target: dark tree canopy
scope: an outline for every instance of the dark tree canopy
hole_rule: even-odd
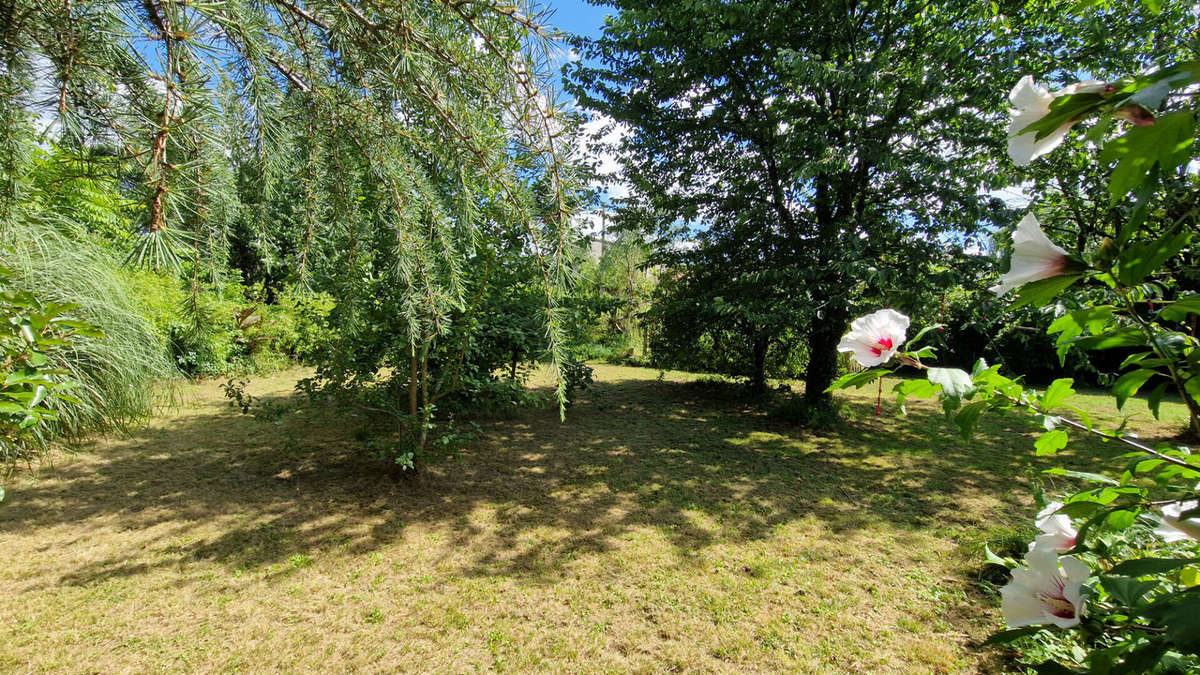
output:
[[[622,216],[626,226],[656,233],[662,240],[693,238],[699,247],[664,247],[660,260],[684,267],[699,266],[736,289],[767,269],[773,271],[763,296],[783,296],[761,328],[769,333],[788,323],[802,326],[807,339],[806,399],[815,404],[827,403],[826,387],[836,375],[836,344],[859,302],[889,303],[888,288],[911,289],[936,266],[950,265],[988,224],[1007,222],[1011,215],[984,192],[1012,182],[992,162],[1002,154],[1005,94],[1019,77],[1029,46],[1061,47],[1067,39],[1095,45],[1103,38],[1103,12],[1069,37],[1049,4],[1032,3],[1011,19],[987,3],[887,2],[713,2],[621,2],[600,38],[578,44],[599,66],[574,65],[572,90],[583,103],[630,129],[619,149],[633,193]],[[1146,32],[1137,9],[1127,11],[1136,18],[1121,20]]]

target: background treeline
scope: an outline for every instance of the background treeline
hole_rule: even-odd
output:
[[[597,253],[572,224],[590,201],[574,116],[562,110],[546,83],[561,54],[537,9],[486,0],[378,2],[255,0],[48,3],[0,0],[0,258],[7,323],[0,427],[8,456],[26,456],[52,434],[119,426],[149,414],[155,382],[174,376],[246,373],[298,361],[315,367],[307,392],[381,415],[394,431],[383,460],[409,468],[457,412],[529,404],[522,380],[539,361],[554,368],[560,405],[590,378],[582,359],[596,358],[741,376],[760,394],[771,377],[802,378],[807,419],[820,419],[833,403],[825,389],[843,367],[834,348],[852,316],[886,305],[945,328],[934,337],[944,364],[958,364],[981,353],[1035,379],[1067,374],[1095,382],[1112,365],[1071,356],[1062,367],[1041,329],[1065,308],[1007,314],[979,298],[997,271],[989,253],[1007,250],[1005,231],[1020,210],[993,195],[1017,185],[1036,196],[1050,235],[1074,253],[1091,251],[1131,214],[1160,229],[1194,216],[1195,174],[1163,177],[1174,187],[1138,215],[1107,198],[1098,169],[1067,150],[1019,175],[1003,166],[1005,93],[1023,72],[1059,82],[1131,72],[1196,56],[1195,8],[1179,2],[1157,8],[1104,2],[1084,17],[1063,16],[1052,2],[1003,3],[787,2],[617,2],[600,38],[572,40],[586,59],[568,63],[567,86],[581,104],[623,126],[616,152],[628,190]]]
[[[760,393],[769,377],[800,377],[809,418],[825,417],[832,402],[826,389],[843,367],[835,348],[851,318],[887,306],[913,317],[915,327],[946,324],[933,338],[941,363],[965,366],[979,354],[1037,382],[1068,374],[1083,382],[1101,382],[1126,355],[1116,350],[1092,358],[1071,354],[1063,365],[1044,329],[1068,307],[1008,312],[986,290],[996,279],[995,255],[1008,256],[1007,230],[1030,208],[1037,212],[1055,240],[1077,256],[1097,250],[1131,216],[1155,232],[1195,219],[1196,175],[1184,169],[1164,178],[1173,188],[1154,204],[1111,199],[1101,178],[1108,168],[1096,166],[1076,147],[1019,171],[1005,157],[1008,93],[1024,73],[1060,86],[1085,78],[1110,79],[1197,57],[1198,19],[1191,3],[1097,2],[1089,13],[1073,16],[1053,2],[939,3],[868,1],[846,5],[804,0],[670,3],[618,0],[601,36],[574,43],[587,58],[571,64],[569,89],[584,105],[608,115],[629,194],[616,215],[617,227],[649,242],[647,265],[659,271],[646,322],[651,364],[743,376]],[[1182,284],[1194,284],[1194,272],[1184,264],[1177,272]]]

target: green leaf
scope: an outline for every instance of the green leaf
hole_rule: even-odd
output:
[[[1194,653],[1200,645],[1200,603],[1193,597],[1191,602],[1182,603],[1172,607],[1163,614],[1162,621],[1167,627],[1167,638],[1177,646],[1186,651]]]
[[[913,349],[918,342],[927,334],[936,329],[944,327],[944,324],[936,324],[927,326],[922,329],[912,338],[908,342],[908,348]]]
[[[1049,113],[1044,117],[1016,132],[1014,136],[1032,132],[1036,134],[1035,138],[1039,140],[1047,136],[1068,122],[1079,119],[1085,116],[1091,111],[1101,106],[1106,102],[1104,98],[1094,93],[1080,93],[1054,98],[1049,107]]]
[[[1059,429],[1044,432],[1035,443],[1035,455],[1040,456],[1052,455],[1066,446],[1069,438],[1067,433]]]
[[[1019,308],[1026,305],[1031,305],[1036,307],[1045,305],[1057,295],[1081,279],[1083,275],[1075,274],[1052,277],[1031,282],[1020,287],[1015,301],[1009,306],[1010,310]]]
[[[49,391],[47,387],[43,385],[39,385],[36,389],[33,397],[30,403],[30,407],[38,406],[46,397]]]
[[[1149,392],[1147,396],[1147,402],[1148,408],[1156,420],[1160,418],[1160,405],[1163,397],[1170,383],[1171,382],[1162,382]]]
[[[1119,482],[1107,476],[1095,473],[1075,471],[1056,467],[1045,471],[1045,474],[1062,476],[1074,478],[1090,482],[1107,484],[1117,486]]]
[[[1115,348],[1144,346],[1148,343],[1146,337],[1140,330],[1133,328],[1126,328],[1105,333],[1101,335],[1072,339],[1073,344],[1085,350],[1102,350]]]
[[[990,563],[1007,567],[1010,563],[1008,561],[994,553],[986,543],[985,545],[985,559]]]
[[[980,416],[988,405],[986,401],[977,401],[963,407],[955,417],[955,422],[959,429],[961,434],[964,439],[969,439],[972,432]]]
[[[1087,518],[1093,515],[1098,511],[1103,509],[1103,505],[1093,501],[1085,500],[1068,502],[1056,512],[1074,518]]]
[[[1145,352],[1137,352],[1129,356],[1122,362],[1118,368],[1118,370],[1124,370],[1132,365],[1140,363],[1154,353],[1146,350]]]
[[[1180,572],[1180,581],[1186,586],[1195,586],[1200,584],[1200,568],[1189,566]]]
[[[1145,594],[1157,587],[1159,582],[1153,581],[1141,581],[1129,576],[1121,576],[1101,575],[1099,579],[1105,590],[1115,599],[1124,606],[1132,607],[1141,603]]]
[[[1136,512],[1125,509],[1110,511],[1106,519],[1111,528],[1118,531],[1123,530],[1133,525],[1136,519]]]
[[[971,392],[974,388],[971,376],[963,370],[954,368],[929,368],[927,372],[928,381],[935,385],[941,385],[944,395],[960,398]]]
[[[837,380],[825,390],[827,393],[837,390],[853,386],[853,387],[860,388],[891,372],[890,371],[879,369],[873,369],[844,375]]]
[[[1118,409],[1122,408],[1128,399],[1135,394],[1149,379],[1158,374],[1156,371],[1147,369],[1139,369],[1124,374],[1113,384],[1112,391],[1116,399]]]
[[[923,398],[928,398],[933,396],[937,393],[936,386],[932,383],[925,379],[914,379],[910,380],[905,380],[897,384],[893,389],[897,397],[897,403],[902,406],[908,397]]]
[[[1178,298],[1159,311],[1158,316],[1161,320],[1168,321],[1183,321],[1190,314],[1200,314],[1200,294],[1186,294]]]
[[[1127,560],[1113,567],[1109,572],[1109,574],[1134,577],[1161,574],[1193,564],[1200,563],[1200,559],[1189,559],[1143,558],[1141,559]]]
[[[1165,235],[1156,240],[1130,246],[1121,251],[1118,260],[1117,278],[1120,283],[1129,287],[1139,284],[1151,273],[1159,269],[1165,262],[1179,253],[1189,242],[1191,234],[1187,231]]]
[[[1042,396],[1040,402],[1041,409],[1047,412],[1057,407],[1061,404],[1069,397],[1076,394],[1072,387],[1073,379],[1069,378],[1060,378],[1053,381]]]
[[[1189,377],[1184,383],[1184,387],[1185,393],[1195,401],[1200,401],[1200,377]]]
[[[1130,191],[1142,186],[1156,166],[1163,175],[1169,174],[1188,159],[1193,141],[1193,120],[1191,111],[1181,110],[1158,117],[1154,125],[1132,127],[1125,135],[1107,143],[1099,158],[1103,164],[1117,163],[1110,177],[1109,188],[1111,200],[1114,204]]]

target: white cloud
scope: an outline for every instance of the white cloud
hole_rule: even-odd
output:
[[[1028,207],[1034,198],[1028,191],[1033,188],[1032,183],[1027,182],[1019,185],[1008,186],[992,190],[981,189],[977,194],[982,196],[993,197],[1002,201],[1007,207],[1015,209],[1024,209]]]
[[[589,163],[594,165],[598,174],[603,180],[593,183],[592,187],[603,188],[611,198],[618,199],[628,196],[630,187],[622,181],[609,182],[619,174],[621,168],[615,149],[630,132],[628,126],[622,123],[618,123],[608,116],[592,112],[590,120],[581,126],[579,141],[581,156]]]
[[[573,229],[582,234],[594,238],[599,238],[603,232],[606,239],[612,240],[613,215],[611,213],[603,214],[599,212],[581,212],[576,214],[572,220]]]

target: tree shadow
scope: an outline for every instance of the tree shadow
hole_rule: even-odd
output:
[[[206,559],[237,569],[279,568],[266,573],[286,574],[288,559],[331,547],[359,556],[396,544],[413,523],[442,527],[460,555],[459,574],[516,576],[537,583],[555,583],[574,559],[615,548],[621,540],[651,528],[672,544],[680,565],[688,565],[689,554],[717,543],[767,539],[777,527],[801,519],[817,519],[832,533],[847,533],[885,523],[913,532],[955,524],[986,525],[986,514],[961,507],[964,500],[988,499],[1009,505],[1025,520],[1029,510],[1022,476],[1033,464],[1029,427],[1016,418],[985,421],[976,441],[960,440],[932,407],[911,407],[907,417],[873,416],[873,403],[849,402],[850,420],[833,431],[815,432],[792,427],[716,391],[648,377],[597,383],[560,424],[557,409],[531,410],[511,420],[484,423],[480,437],[461,453],[398,483],[388,478],[355,438],[370,420],[348,413],[300,405],[299,399],[278,399],[294,407],[275,424],[259,421],[216,403],[173,418],[169,427],[149,428],[97,444],[85,461],[66,462],[18,493],[0,510],[0,534],[103,519],[129,531],[155,528],[156,556],[131,552],[63,571],[56,583],[82,585]],[[1077,443],[1071,461],[1085,467],[1114,449]],[[221,518],[219,536],[192,537],[195,523]]]

